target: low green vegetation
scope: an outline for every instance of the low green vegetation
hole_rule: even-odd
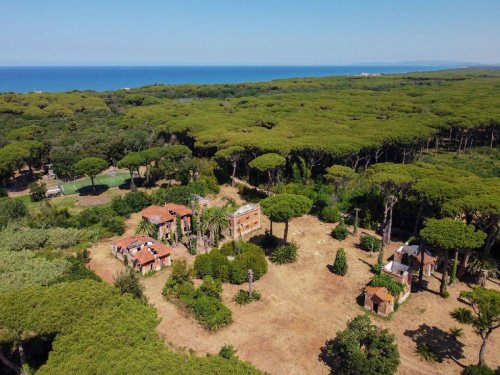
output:
[[[254,281],[259,279],[268,271],[267,261],[263,250],[259,246],[249,243],[237,241],[225,244],[220,250],[214,249],[206,254],[201,254],[197,255],[194,263],[194,270],[197,277],[202,279],[206,276],[211,276],[224,282],[229,282],[235,284],[241,284],[247,281],[247,275],[248,269],[252,269],[254,276]],[[228,256],[234,257],[231,261]]]
[[[343,276],[347,273],[348,268],[347,257],[344,248],[339,248],[337,251],[334,262],[332,266],[332,272],[338,275]]]
[[[382,243],[382,241],[374,236],[368,235],[362,235],[360,241],[360,245],[361,249],[366,250],[364,251],[376,252],[380,250]]]
[[[167,281],[163,290],[163,295],[177,303],[190,311],[202,326],[211,331],[215,331],[228,325],[232,322],[232,312],[220,300],[220,294],[221,288],[220,281],[216,281],[210,277],[205,277],[203,283],[199,288],[195,288],[190,278],[191,271],[187,266],[186,261],[175,261],[172,267],[172,273]]]
[[[279,265],[294,263],[298,260],[298,245],[292,242],[287,244],[281,245],[274,249],[269,256],[270,261],[276,264],[281,264]]]
[[[428,362],[436,362],[437,360],[437,356],[434,351],[429,345],[425,344],[419,344],[421,345],[417,345],[417,347],[416,351],[419,357],[424,360]]]
[[[340,241],[344,240],[348,237],[350,233],[347,227],[343,221],[339,221],[341,222],[333,229],[331,233],[332,237]]]
[[[135,299],[129,293],[121,294],[115,287],[89,280],[68,282],[48,287],[31,287],[16,291],[0,294],[0,325],[2,329],[0,345],[4,355],[12,361],[17,361],[19,350],[23,350],[30,370],[42,375],[60,373],[62,368],[67,373],[91,374],[144,373],[186,375],[195,373],[200,374],[261,374],[253,366],[239,361],[235,357],[228,359],[217,356],[203,357],[175,353],[167,349],[155,331],[158,321],[156,309]],[[40,353],[34,352],[30,343],[46,343],[39,346]],[[41,363],[36,359],[40,357],[49,358]]]
[[[257,301],[261,299],[261,293],[256,290],[252,290],[252,294],[250,295],[248,291],[240,289],[237,293],[234,298],[234,300],[239,306],[248,304],[253,301]]]
[[[397,299],[404,290],[404,285],[400,283],[395,280],[389,275],[382,273],[374,276],[370,283],[371,286],[376,287],[384,287]]]

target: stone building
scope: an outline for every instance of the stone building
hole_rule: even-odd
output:
[[[372,312],[386,317],[388,315],[395,310],[394,309],[395,298],[389,292],[385,287],[378,287],[366,286],[364,294],[364,308]]]
[[[256,204],[247,204],[237,209],[234,213],[228,214],[229,224],[229,237],[234,240],[236,240],[245,235],[260,228],[261,224],[261,210],[260,205]]]

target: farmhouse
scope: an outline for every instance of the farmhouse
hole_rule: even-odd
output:
[[[171,239],[176,230],[176,226],[177,216],[179,216],[181,220],[181,226],[183,234],[187,234],[191,228],[191,211],[188,207],[181,205],[172,203],[168,203],[162,206],[153,205],[146,208],[141,212],[142,218],[157,226],[158,230],[158,239]]]
[[[408,265],[413,269],[420,269],[421,265],[421,261],[422,251],[418,245],[408,245],[406,244],[398,248],[394,256],[394,260],[397,262]],[[437,264],[438,259],[428,252],[424,250],[424,275],[429,276],[436,270]]]
[[[364,299],[364,308],[379,315],[386,316],[394,311],[394,297],[390,293],[385,287],[374,287],[368,286],[365,288]]]
[[[403,285],[404,289],[399,298],[398,302],[400,303],[404,302],[409,295],[411,291],[411,287],[412,277],[411,267],[405,265],[395,261],[391,261],[382,268],[383,272],[391,276],[395,280]]]
[[[171,253],[174,251],[169,247],[159,242],[148,236],[133,236],[118,240],[112,247],[112,252],[117,258],[126,262],[128,266],[143,274],[145,274],[151,271],[157,271],[166,266],[171,266]]]
[[[256,204],[247,204],[237,209],[234,213],[228,214],[229,224],[229,237],[235,240],[240,238],[240,237],[253,231],[260,228],[261,222],[261,210],[260,205]]]

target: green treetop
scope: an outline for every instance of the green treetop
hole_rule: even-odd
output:
[[[443,275],[441,283],[440,292],[444,297],[447,293],[446,289],[447,281],[447,270],[449,262],[449,250],[454,251],[455,255],[454,269],[456,269],[458,258],[458,252],[462,250],[479,248],[484,242],[486,235],[483,231],[476,231],[474,226],[465,224],[464,222],[448,218],[440,219],[434,219],[432,218],[425,221],[425,227],[420,231],[420,235],[425,242],[442,250],[444,258],[443,271]],[[451,278],[456,276],[454,271]]]
[[[282,156],[278,154],[274,153],[268,153],[260,156],[252,160],[249,164],[250,167],[262,173],[268,173],[268,178],[269,186],[273,185],[273,178],[275,171],[279,168],[284,166],[287,160]]]
[[[289,221],[294,218],[308,213],[312,207],[312,201],[305,196],[285,193],[286,194],[278,194],[267,198],[261,201],[261,205],[264,213],[268,216],[271,222],[281,222],[285,223],[284,238],[285,244],[287,241],[289,225]]]
[[[92,188],[95,195],[95,189],[94,178],[108,166],[108,163],[103,159],[96,157],[87,157],[77,162],[74,167],[76,174],[84,174],[88,176],[91,180]]]
[[[215,157],[226,161],[232,164],[232,168],[231,181],[234,186],[234,179],[236,175],[237,166],[240,159],[245,150],[242,146],[233,146],[223,149],[216,152]]]
[[[128,154],[118,162],[118,166],[120,167],[129,169],[129,171],[131,178],[131,182],[130,186],[132,189],[135,188],[134,177],[133,173],[136,171],[139,173],[140,166],[145,165],[146,161],[145,157],[139,152],[133,152]]]

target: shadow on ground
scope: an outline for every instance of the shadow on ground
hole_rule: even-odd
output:
[[[411,338],[416,343],[416,347],[423,345],[427,345],[432,350],[436,357],[438,362],[442,362],[446,359],[450,359],[462,367],[466,367],[457,360],[464,358],[463,347],[464,345],[452,334],[434,326],[429,326],[426,324],[422,324],[415,330],[405,330],[404,335]]]

